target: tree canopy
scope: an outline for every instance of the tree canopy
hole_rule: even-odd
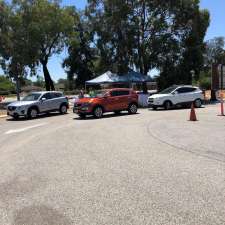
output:
[[[41,64],[45,80],[46,90],[54,90],[54,84],[47,67],[49,60],[53,55],[60,54],[64,49],[68,50],[68,55],[64,60],[62,65],[67,73],[69,82],[68,87],[73,90],[77,86],[83,86],[85,81],[99,74],[109,70],[122,75],[130,69],[136,70],[146,75],[153,69],[158,69],[160,73],[158,80],[160,87],[163,88],[171,84],[188,84],[192,82],[192,76],[191,71],[193,71],[197,80],[204,65],[204,55],[206,49],[209,56],[209,51],[203,41],[210,21],[209,11],[199,9],[199,0],[170,0],[166,1],[154,0],[128,0],[124,1],[118,0],[88,0],[85,11],[79,12],[73,7],[62,7],[59,0],[14,0],[10,3],[2,2],[0,18],[0,43],[2,47],[0,51],[1,66],[11,76],[24,76],[29,73],[35,74],[37,68]]]

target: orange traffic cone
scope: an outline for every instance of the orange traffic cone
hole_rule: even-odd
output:
[[[196,113],[195,112],[194,104],[193,102],[191,106],[190,117],[190,121],[197,121]]]

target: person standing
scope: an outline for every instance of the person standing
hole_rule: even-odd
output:
[[[82,88],[79,93],[79,99],[84,98],[84,90]]]

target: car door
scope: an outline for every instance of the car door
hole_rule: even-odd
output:
[[[186,94],[186,90],[187,91],[185,87],[181,87],[177,89],[176,90],[173,98],[174,102],[173,103],[175,104],[184,103],[188,101]]]
[[[51,101],[52,109],[56,110],[59,109],[62,102],[62,97],[61,99],[62,95],[61,93],[51,93]]]
[[[195,89],[191,87],[183,87],[178,89],[177,89],[179,100],[178,98],[180,104],[181,103],[189,103],[193,101],[194,101],[193,96],[193,92]]]
[[[118,92],[118,108],[122,110],[127,109],[129,104],[129,99],[130,91],[128,90],[121,90],[119,91]]]
[[[109,91],[109,95],[106,100],[105,105],[106,111],[116,111],[120,109],[119,107],[119,103],[118,90],[114,90],[110,92]]]
[[[41,112],[43,112],[50,111],[54,109],[54,107],[52,103],[51,93],[50,95],[50,93],[46,93],[41,97],[40,101],[39,108]]]
[[[189,103],[190,103],[196,100],[196,88],[192,87],[188,87],[186,91],[186,97]]]

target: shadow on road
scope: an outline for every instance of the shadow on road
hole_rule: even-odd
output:
[[[133,114],[125,113],[115,114],[112,113],[108,114],[104,114],[102,118],[99,119],[106,119],[119,117],[128,116],[133,116],[141,114],[139,113]],[[86,118],[82,118],[78,117],[74,118],[74,120],[98,120],[98,118],[93,117],[95,116],[89,115],[91,116],[86,116]]]
[[[6,119],[8,121],[12,121],[12,122],[16,121],[20,121],[35,120],[40,119],[53,117],[58,116],[63,116],[68,114],[69,113],[65,114],[61,114],[57,112],[54,113],[54,112],[50,113],[46,113],[38,115],[36,118],[32,119],[28,119],[24,117],[21,117],[17,119],[15,119],[11,117]]]
[[[155,110],[150,108],[148,110],[152,112],[157,112],[158,111],[162,112],[175,111],[182,111],[183,110],[184,111],[190,109],[191,109],[191,105],[190,107],[178,107],[172,108],[167,110],[163,108],[159,108]],[[199,108],[195,108],[198,109],[202,109],[206,107],[204,106],[203,106]]]

